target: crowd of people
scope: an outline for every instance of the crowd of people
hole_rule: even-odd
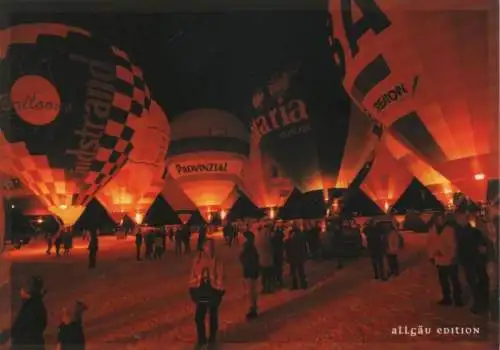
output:
[[[344,266],[345,252],[345,236],[342,219],[279,222],[266,218],[247,222],[226,223],[222,228],[222,235],[227,246],[239,247],[239,261],[248,296],[249,308],[245,318],[250,321],[258,317],[259,295],[272,294],[287,286],[293,290],[309,288],[305,265],[308,259],[333,259],[339,269]],[[497,242],[498,226],[494,227],[476,214],[459,209],[454,213],[438,214],[431,220],[427,249],[431,262],[436,265],[438,278],[443,293],[439,305],[454,305],[459,307],[464,305],[463,290],[459,277],[459,269],[463,271],[465,279],[472,296],[472,313],[483,313],[489,309],[489,278],[486,270],[488,261],[496,261],[498,256],[493,242]],[[216,342],[219,322],[219,308],[226,292],[224,281],[224,265],[217,255],[212,234],[221,228],[214,225],[202,225],[198,230],[198,239],[189,278],[189,295],[195,306],[194,316],[197,335],[197,349],[212,349]],[[27,344],[33,345],[33,349],[44,349],[43,335],[47,322],[47,313],[43,301],[44,289],[41,277],[33,277],[30,286],[20,290],[23,301],[21,309],[10,331],[0,337],[1,342],[10,337],[14,349],[20,349]],[[366,239],[366,248],[373,268],[374,278],[381,281],[398,276],[400,271],[398,256],[405,241],[392,221],[372,219],[367,222],[362,230]],[[175,247],[175,254],[191,254],[191,231],[188,225],[178,225],[148,230],[137,228],[135,235],[136,255],[137,260],[148,260],[161,259],[166,249],[168,239]],[[85,349],[82,316],[87,307],[84,303],[77,301],[72,312],[64,311],[59,326],[59,349]],[[91,230],[88,235],[89,268],[94,268],[98,247],[98,230]],[[284,271],[287,266],[289,278],[284,278]],[[207,334],[205,323],[207,316],[209,325]],[[240,235],[244,239],[240,245]]]

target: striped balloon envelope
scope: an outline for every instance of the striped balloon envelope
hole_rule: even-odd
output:
[[[413,152],[447,178],[474,201],[486,201],[488,183],[499,180],[498,147],[498,2],[489,0],[448,0],[432,1],[410,0],[368,0],[364,1],[344,0],[328,0],[331,19],[328,23],[333,58],[342,72],[343,85],[354,101],[390,129],[393,135]]]

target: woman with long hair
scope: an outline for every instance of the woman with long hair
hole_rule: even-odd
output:
[[[208,344],[209,349],[215,346],[218,328],[219,318],[219,309],[224,293],[224,272],[222,263],[217,258],[215,252],[215,245],[213,239],[207,239],[202,248],[194,259],[190,275],[189,285],[191,298],[196,307],[195,316],[195,320],[197,332],[197,345],[200,349],[204,347]],[[209,317],[209,335],[207,339],[206,333],[205,320],[208,313]]]

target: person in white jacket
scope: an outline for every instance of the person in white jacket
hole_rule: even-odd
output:
[[[400,248],[401,241],[399,232],[395,228],[392,222],[387,222],[384,226],[384,231],[386,232],[387,246],[386,254],[387,264],[389,268],[389,276],[395,276],[395,277],[399,275],[399,266],[398,255]]]
[[[260,222],[257,226],[256,231],[256,238],[255,245],[258,253],[259,259],[259,263],[261,270],[262,294],[269,294],[273,292],[273,262],[274,264],[273,258],[271,240],[271,228],[269,223],[265,222]]]
[[[463,306],[462,295],[462,291],[458,275],[457,250],[457,242],[454,227],[445,222],[444,215],[437,215],[434,224],[431,228],[428,237],[428,252],[430,260],[437,266],[439,281],[442,292],[442,298],[439,302],[440,305],[448,305]],[[451,296],[450,282],[453,289],[453,300]]]

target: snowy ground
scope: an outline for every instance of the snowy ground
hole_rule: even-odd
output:
[[[497,325],[491,323],[486,316],[472,316],[467,308],[457,309],[436,306],[435,301],[439,299],[439,293],[436,272],[422,253],[426,235],[406,234],[406,245],[401,257],[402,273],[400,277],[386,282],[372,280],[371,266],[365,257],[351,263],[342,270],[336,270],[333,262],[308,262],[307,273],[311,287],[305,291],[290,291],[286,289],[260,299],[261,317],[249,323],[244,318],[248,305],[237,257],[240,248],[219,245],[218,253],[224,262],[227,276],[227,292],[221,307],[220,340],[222,349],[450,349],[496,349]],[[11,310],[17,311],[19,303],[18,292],[20,286],[27,277],[35,273],[42,275],[47,287],[46,305],[49,311],[49,324],[45,337],[49,343],[54,343],[61,308],[72,306],[76,299],[84,300],[90,307],[85,316],[86,334],[90,349],[191,349],[195,339],[193,309],[187,290],[187,280],[192,256],[175,257],[170,243],[163,261],[135,261],[133,239],[117,240],[113,237],[101,237],[97,270],[87,270],[85,243],[77,241],[72,257],[45,256],[43,243],[35,243],[18,251],[11,251],[2,257],[2,281],[7,281],[0,289],[0,330],[9,327]],[[453,336],[437,335],[438,328],[452,326],[479,327],[480,334],[475,336],[457,335]],[[420,325],[431,329],[433,334],[421,336],[393,335],[393,327],[416,327]],[[7,279],[7,265],[10,265],[11,279]]]

